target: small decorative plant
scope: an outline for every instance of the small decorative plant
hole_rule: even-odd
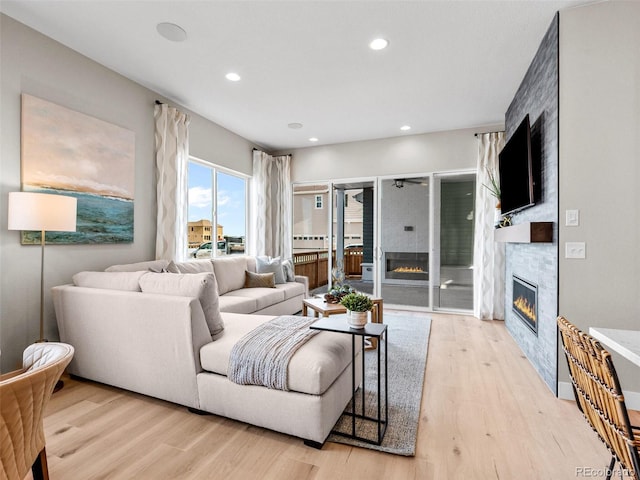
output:
[[[371,310],[373,306],[373,303],[370,297],[365,294],[352,292],[346,295],[340,300],[340,304],[344,306],[348,310],[354,312],[367,312]]]
[[[342,298],[350,293],[354,292],[354,289],[350,286],[346,284],[342,285],[338,284],[333,286],[333,287],[324,297],[326,302],[331,303],[338,303]]]
[[[487,172],[489,181],[488,185],[483,183],[483,186],[489,190],[490,194],[496,198],[498,202],[498,206],[500,204],[501,194],[499,183],[496,177],[494,172],[487,167]]]

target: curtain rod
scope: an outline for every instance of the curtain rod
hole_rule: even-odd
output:
[[[475,135],[473,136],[478,137],[479,134],[480,135],[487,133],[501,133],[505,131],[503,130],[499,130],[501,131],[495,131],[483,132],[479,132],[473,134]]]
[[[254,147],[252,150],[252,151],[263,151],[259,149]],[[292,156],[292,153],[287,153],[289,154],[284,154],[280,156]],[[266,153],[268,152],[264,152],[264,151],[262,152]]]

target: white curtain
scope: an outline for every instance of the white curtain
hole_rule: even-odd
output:
[[[491,132],[493,133],[478,134],[479,144],[477,171],[475,214],[474,273],[474,316],[482,320],[497,319],[504,320],[505,288],[505,262],[504,243],[495,243],[494,238],[495,229],[494,224],[496,206],[498,201],[484,185],[490,185],[489,172],[499,181],[498,172],[498,155],[505,143],[505,132]]]
[[[250,239],[251,243],[251,254],[258,255],[279,256],[283,258],[290,258],[292,254],[291,234],[292,210],[292,196],[290,174],[291,155],[273,157],[261,151],[253,150],[253,173],[251,189],[251,218],[252,234]]]
[[[154,111],[155,127],[156,162],[157,184],[157,222],[156,245],[156,259],[182,260],[186,254],[187,248],[188,182],[187,176],[189,152],[189,145],[188,126],[190,122],[190,116],[176,109],[165,104],[156,104]]]

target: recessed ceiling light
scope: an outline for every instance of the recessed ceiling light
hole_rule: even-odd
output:
[[[298,122],[288,123],[288,128],[293,129],[301,129],[303,126],[303,124]]]
[[[156,29],[159,34],[166,39],[170,41],[177,42],[181,42],[187,39],[187,34],[185,30],[179,26],[175,24],[167,22],[164,22],[157,24]]]
[[[369,47],[373,50],[381,50],[387,47],[389,43],[386,39],[381,38],[377,38],[370,42]]]
[[[240,80],[242,78],[237,73],[231,72],[225,75],[226,78],[230,81],[236,82]]]
[[[318,140],[318,138],[314,137],[309,138],[309,141],[312,142],[317,142]]]
[[[405,125],[399,128],[403,131],[407,131],[411,129],[412,128],[408,125]]]

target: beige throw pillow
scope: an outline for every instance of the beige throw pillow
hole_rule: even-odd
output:
[[[219,309],[219,303],[216,279],[213,273],[174,274],[148,273],[140,279],[140,286],[143,293],[154,293],[167,295],[182,296],[198,298],[202,307],[210,332],[212,336],[219,334],[224,328],[224,324]]]
[[[245,281],[244,288],[275,288],[275,275],[273,272],[269,273],[254,273],[249,271],[245,271]]]

